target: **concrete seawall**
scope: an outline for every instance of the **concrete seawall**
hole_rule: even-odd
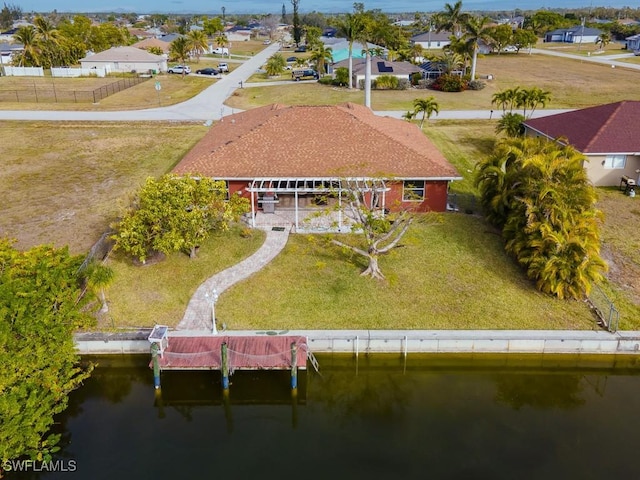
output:
[[[372,353],[494,353],[498,354],[519,353],[548,354],[640,354],[640,331],[629,331],[612,333],[601,331],[480,330],[298,330],[294,331],[226,331],[221,333],[228,336],[275,335],[301,335],[307,337],[309,350],[314,353],[350,353],[356,355]],[[82,333],[74,335],[79,354],[129,354],[150,352],[150,345],[147,339],[151,329],[142,329],[132,332],[106,333]],[[168,338],[179,336],[201,336],[209,333],[201,331],[171,331]]]

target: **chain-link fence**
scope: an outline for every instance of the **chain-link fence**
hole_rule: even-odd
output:
[[[97,103],[101,100],[111,95],[149,80],[150,77],[126,77],[92,90],[71,90],[64,88],[56,87],[55,83],[47,84],[35,84],[17,89],[0,89],[0,102],[35,103]]]
[[[619,312],[613,303],[602,290],[599,286],[594,285],[587,299],[588,302],[593,312],[598,319],[598,323],[604,328],[611,332],[615,332],[618,330],[619,322]]]

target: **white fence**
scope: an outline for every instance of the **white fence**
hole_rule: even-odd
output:
[[[44,69],[41,67],[24,67],[4,66],[4,74],[7,76],[29,76],[44,77]]]
[[[104,67],[94,68],[59,68],[61,67],[52,68],[51,71],[53,77],[63,77],[67,78],[78,77],[87,77],[94,76],[102,78],[111,72],[111,68],[108,64]]]

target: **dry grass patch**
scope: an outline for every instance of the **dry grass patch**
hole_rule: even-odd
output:
[[[156,76],[135,86],[128,88],[101,100],[96,104],[89,102],[63,102],[55,103],[51,100],[46,102],[39,101],[23,102],[13,101],[15,94],[9,94],[19,88],[30,90],[36,88],[47,92],[47,98],[53,98],[53,81],[57,92],[71,92],[75,90],[86,93],[77,97],[82,99],[93,90],[118,81],[118,77],[98,78],[50,78],[0,77],[0,92],[5,91],[5,98],[11,98],[11,101],[0,101],[0,110],[64,110],[97,111],[132,110],[172,105],[188,100],[212,84],[215,79],[191,75],[166,75]],[[159,92],[155,89],[155,82],[160,82],[161,88]],[[191,67],[194,71],[202,65]],[[26,98],[33,98],[31,92]]]
[[[4,193],[0,208],[0,234],[18,239],[17,247],[25,248],[44,243],[60,246],[68,245],[74,253],[86,252],[117,216],[120,210],[119,202],[128,202],[130,196],[148,176],[159,176],[170,170],[202,136],[206,131],[204,126],[188,124],[137,123],[21,122],[2,122],[3,143],[12,147],[4,149],[0,174],[0,190]]]

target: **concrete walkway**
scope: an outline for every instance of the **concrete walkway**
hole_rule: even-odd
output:
[[[240,282],[261,269],[277,256],[287,243],[289,232],[288,228],[283,231],[277,231],[269,230],[262,246],[251,256],[239,263],[211,277],[200,285],[190,300],[185,313],[182,319],[175,329],[179,330],[202,331],[212,332],[212,304],[208,297],[214,289],[218,295],[236,283]]]

